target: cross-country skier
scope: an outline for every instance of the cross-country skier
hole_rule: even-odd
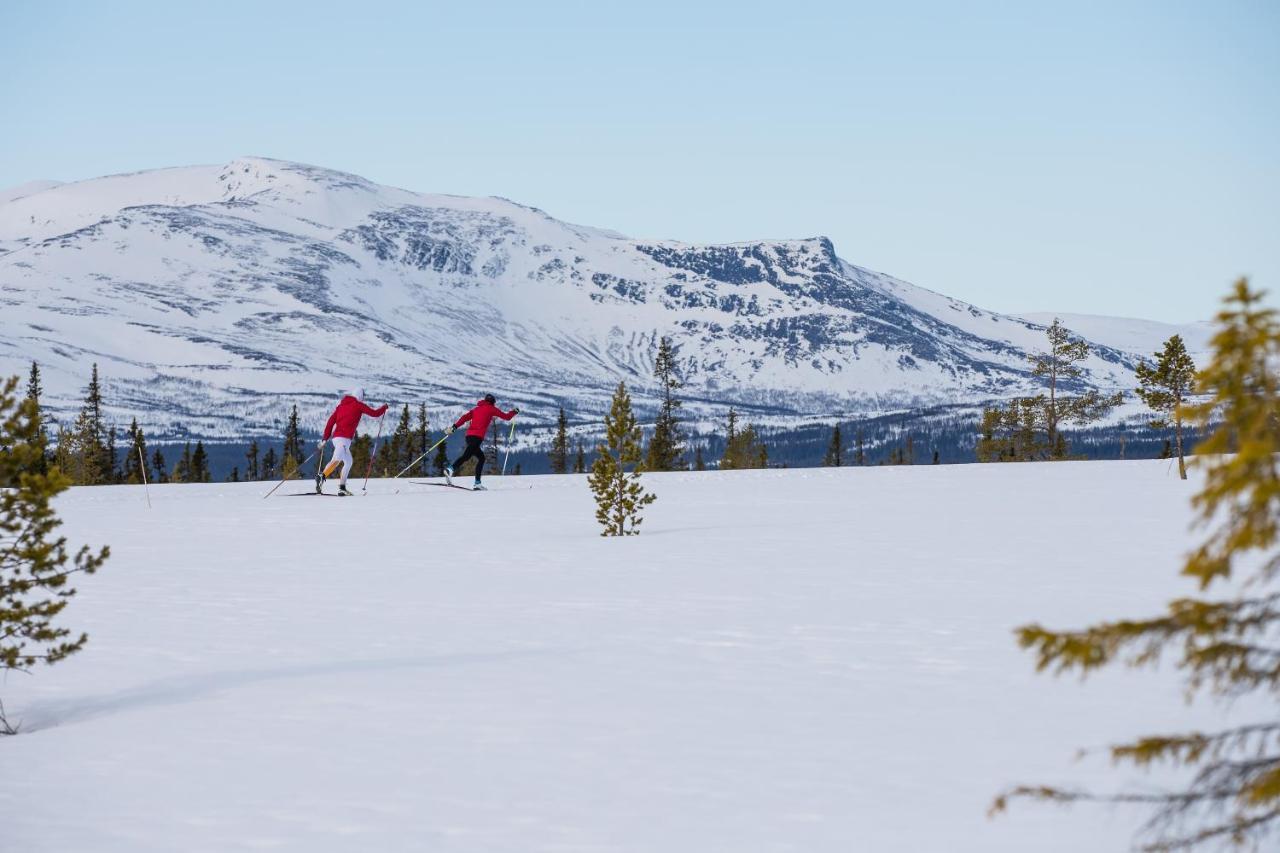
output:
[[[381,417],[388,409],[387,403],[375,410],[362,402],[363,390],[357,390],[344,396],[328,420],[322,438],[318,444],[318,449],[322,450],[326,441],[331,440],[334,448],[333,458],[316,477],[316,491],[320,494],[323,484],[338,466],[342,466],[338,496],[348,496],[352,494],[345,486],[353,463],[350,448],[362,415]]]
[[[508,421],[520,412],[517,408],[504,413],[496,405],[496,397],[492,394],[487,394],[474,408],[458,419],[449,431],[451,433],[469,420],[471,424],[465,435],[466,448],[463,454],[451,465],[447,465],[444,470],[446,478],[452,484],[452,473],[458,469],[469,459],[473,458],[477,459],[473,490],[485,490],[481,478],[486,459],[481,445],[494,416]]]

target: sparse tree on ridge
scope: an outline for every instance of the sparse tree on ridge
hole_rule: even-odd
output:
[[[276,479],[278,472],[277,470],[278,462],[274,447],[268,446],[262,461],[262,474],[264,479]]]
[[[151,479],[150,473],[147,469],[146,464],[147,455],[145,437],[142,429],[134,418],[131,423],[128,433],[130,445],[122,465],[122,478],[124,483],[137,485]]]
[[[36,470],[40,474],[47,474],[49,469],[48,432],[45,424],[40,402],[43,392],[43,388],[38,363],[32,360],[28,381],[26,397],[34,402],[38,426],[38,433],[41,446],[41,451],[35,461]]]
[[[832,431],[832,437],[822,464],[826,467],[842,467],[843,447],[840,426],[837,422]]]
[[[80,650],[88,640],[86,633],[73,637],[71,630],[53,623],[75,593],[67,584],[74,574],[96,572],[110,555],[106,546],[95,554],[85,545],[72,557],[67,554],[65,537],[54,537],[60,522],[51,505],[51,499],[71,484],[59,470],[39,471],[38,456],[44,452],[37,404],[32,398],[17,399],[18,377],[0,383],[0,482],[7,486],[0,490],[0,670],[28,670],[38,664],[53,664]],[[16,733],[5,719],[0,705],[0,734]]]
[[[1048,397],[1042,394],[1028,399],[1037,411],[1037,419],[1045,432],[1049,458],[1056,460],[1068,459],[1069,445],[1061,431],[1064,424],[1083,426],[1100,419],[1122,402],[1123,393],[1104,396],[1094,388],[1076,396],[1067,396],[1062,393],[1061,384],[1082,377],[1084,372],[1078,364],[1088,358],[1089,348],[1085,341],[1076,337],[1056,318],[1046,332],[1049,342],[1049,351],[1034,354],[1030,357],[1033,367],[1032,374],[1048,382]]]
[[[437,446],[432,467],[436,476],[443,476],[444,470],[449,461],[447,441],[440,441]]]
[[[756,429],[752,424],[740,429],[737,425],[738,416],[735,409],[731,407],[727,418],[726,445],[720,465],[721,470],[763,468],[767,467],[767,448],[759,439]]]
[[[1195,364],[1189,355],[1180,336],[1175,334],[1167,340],[1162,351],[1156,354],[1154,366],[1144,362],[1137,366],[1137,377],[1139,381],[1138,395],[1148,407],[1161,415],[1150,424],[1154,429],[1166,429],[1172,424],[1180,478],[1187,479],[1183,443],[1183,407],[1195,387],[1196,373]]]
[[[678,411],[682,404],[674,395],[684,385],[678,374],[675,350],[669,338],[663,337],[660,341],[654,371],[662,397],[646,459],[646,469],[652,471],[673,471],[681,468],[680,459],[684,452],[683,439],[679,424]]]
[[[208,462],[208,457],[202,440],[198,440],[194,451],[191,456],[189,467],[190,482],[207,483],[211,481],[211,473]]]
[[[410,460],[420,457],[419,470],[421,476],[430,476],[430,461],[426,455],[430,447],[430,436],[429,421],[425,403],[420,403],[418,411],[418,421],[415,435],[417,442]]]
[[[281,474],[284,479],[295,479],[299,474],[300,466],[306,458],[302,442],[297,405],[293,404],[287,423],[284,438],[284,445],[281,460],[282,469]]]
[[[166,460],[161,450],[157,447],[152,455],[151,466],[156,483],[169,483],[169,477]]]
[[[1209,435],[1202,445],[1206,481],[1192,501],[1208,537],[1186,559],[1181,574],[1196,580],[1202,594],[1217,582],[1226,586],[1226,598],[1188,597],[1171,601],[1165,613],[1148,619],[1104,622],[1076,631],[1052,631],[1035,624],[1018,629],[1018,642],[1035,654],[1038,669],[1087,674],[1110,665],[1153,666],[1167,657],[1185,674],[1188,698],[1206,693],[1232,699],[1263,691],[1273,701],[1280,688],[1280,588],[1280,456],[1280,376],[1280,320],[1241,279],[1218,315],[1212,360],[1201,375],[1198,390],[1210,398],[1188,413]],[[1193,770],[1183,790],[1171,792],[1141,790],[1110,795],[1040,786],[1022,786],[998,797],[992,809],[1001,811],[1014,796],[1064,802],[1096,800],[1145,804],[1156,811],[1149,825],[1156,837],[1145,849],[1167,851],[1226,843],[1258,849],[1280,829],[1280,721],[1269,721],[1206,733],[1197,731],[1145,736],[1108,749],[1114,761],[1145,769],[1160,764]]]
[[[548,455],[552,474],[563,474],[568,471],[569,463],[568,455],[569,451],[567,429],[568,421],[565,411],[561,406],[557,420],[557,430]]]
[[[259,447],[258,443],[255,439],[251,441],[246,454],[246,468],[245,479],[249,481],[257,481],[262,479],[259,458]]]
[[[624,383],[620,382],[615,391],[610,411],[605,417],[605,438],[597,448],[597,455],[588,481],[597,503],[596,519],[603,526],[602,537],[636,535],[642,520],[642,510],[657,498],[645,491],[641,483],[642,463],[642,434],[631,407],[631,399]]]
[[[183,483],[192,482],[192,451],[190,442],[189,441],[184,444],[183,452],[179,460],[174,464],[170,479],[172,483]]]

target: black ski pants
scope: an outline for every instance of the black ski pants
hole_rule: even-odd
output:
[[[473,458],[477,459],[475,474],[475,480],[479,483],[486,461],[486,457],[482,449],[483,436],[465,436],[466,447],[462,455],[453,463],[452,468],[454,472],[459,472],[466,461]]]

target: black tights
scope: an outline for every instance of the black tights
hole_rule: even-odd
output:
[[[473,458],[477,459],[475,474],[475,480],[479,483],[485,465],[486,457],[482,449],[483,436],[465,436],[466,447],[464,453],[453,463],[452,468],[454,472],[459,472],[466,461]]]

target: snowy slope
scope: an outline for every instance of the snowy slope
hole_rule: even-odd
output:
[[[627,239],[608,231],[572,225],[505,199],[426,195],[374,184],[358,176],[287,162],[247,157],[225,165],[164,169],[53,186],[0,202],[0,373],[23,372],[32,358],[42,362],[53,411],[65,417],[74,409],[93,361],[100,362],[116,420],[138,415],[153,435],[231,436],[275,431],[289,403],[298,402],[308,423],[319,423],[339,389],[360,384],[376,399],[424,401],[451,409],[491,389],[545,422],[559,404],[581,414],[599,413],[617,381],[629,381],[643,408],[652,390],[651,364],[659,336],[670,335],[679,348],[693,408],[734,403],[758,415],[870,410],[1001,397],[1038,387],[1027,371],[1026,353],[1043,345],[1042,329],[1024,319],[997,315],[846,262],[826,238],[705,246]],[[1122,342],[1096,349],[1086,381],[1105,388],[1130,386],[1134,354]]]
[[[1176,570],[1189,545],[1187,497],[1198,483],[1181,484],[1165,462],[936,466],[645,475],[657,495],[639,538],[600,540],[583,477],[496,477],[488,494],[374,481],[366,498],[260,497],[264,484],[153,487],[150,512],[138,487],[75,489],[57,501],[72,543],[110,543],[114,555],[100,574],[80,581],[63,623],[91,634],[86,651],[58,665],[0,683],[0,699],[30,733],[0,741],[0,779],[1,849],[31,853],[226,853],[249,850],[473,853],[787,851],[810,853],[1072,853],[1126,850],[1141,811],[1024,806],[995,821],[984,816],[993,794],[1011,783],[1045,782],[1110,790],[1130,780],[1148,789],[1169,779],[1113,770],[1105,759],[1075,760],[1075,751],[1147,733],[1212,727],[1275,707],[1187,707],[1171,673],[1103,673],[1085,682],[1038,675],[1010,632],[1030,620],[1067,628],[1103,618],[1146,615],[1193,588]]]

